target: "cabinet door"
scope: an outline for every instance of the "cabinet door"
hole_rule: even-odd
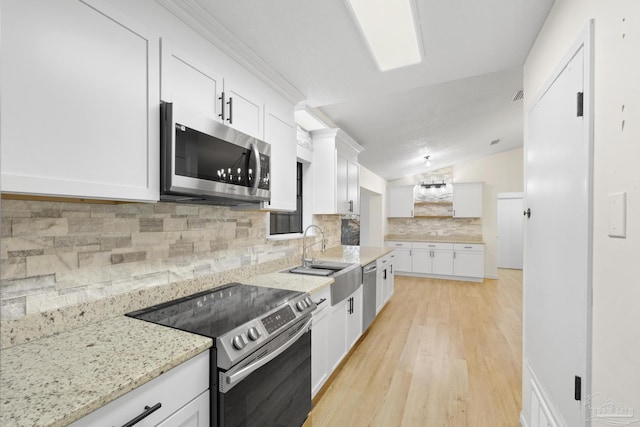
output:
[[[31,1],[9,1],[2,4],[2,51],[1,148],[2,192],[121,200],[156,201],[159,197],[159,39],[110,3],[96,0],[62,0],[58,1],[35,0]]]
[[[249,135],[262,140],[264,138],[263,131],[263,102],[255,98],[252,94],[249,88],[242,87],[240,83],[225,77],[224,80],[225,104],[225,123],[231,127]]]
[[[330,308],[327,308],[318,313],[313,315],[313,323],[311,335],[312,339],[312,357],[311,361],[312,366],[311,371],[312,397],[316,395],[329,376],[328,353],[329,316]]]
[[[206,391],[159,424],[156,427],[171,427],[175,426],[186,427],[206,427],[210,426],[210,405],[209,390]],[[136,425],[143,427],[142,423]]]
[[[384,269],[378,268],[376,275],[376,314],[380,311],[383,306],[384,302],[384,279],[385,281],[384,273]]]
[[[428,274],[432,273],[432,259],[431,257],[432,251],[427,249],[413,249],[411,252],[411,272],[418,273],[424,273]]]
[[[457,276],[481,278],[484,276],[484,256],[483,252],[463,251],[455,251],[454,270],[454,275]]]
[[[264,207],[269,210],[280,211],[296,211],[296,129],[293,120],[293,109],[291,109],[291,120],[280,117],[269,108],[265,108],[264,140],[271,145],[271,170],[270,174],[271,194],[270,202]]]
[[[329,331],[328,360],[329,372],[333,372],[347,352],[347,318],[348,298],[341,302],[327,309],[331,311],[329,322]]]
[[[411,249],[396,249],[395,252],[396,256],[395,260],[396,266],[396,272],[412,272],[412,254]]]
[[[462,218],[469,217],[478,218],[482,217],[483,183],[453,183],[453,216],[457,218]]]
[[[336,205],[337,213],[344,214],[350,214],[350,207],[348,195],[349,162],[346,158],[338,153],[336,161]]]
[[[347,180],[347,194],[348,214],[359,214],[359,166],[356,162],[348,161]]]
[[[453,265],[453,250],[433,250],[432,255],[432,274],[443,275],[452,275],[454,270]]]
[[[392,296],[394,292],[395,284],[395,271],[394,273],[395,254],[391,254],[391,259],[389,264],[387,280],[388,281],[389,291],[390,296]]]
[[[388,194],[389,197],[388,202],[388,217],[414,217],[414,186],[402,186],[400,187],[390,187]]]
[[[355,343],[362,333],[363,311],[363,290],[361,285],[351,296],[351,311],[348,315],[347,322],[347,349],[350,349]]]
[[[194,55],[178,49],[168,40],[164,38],[161,41],[161,100],[168,102],[173,102],[177,104],[186,105],[203,116],[221,122],[223,81],[212,65],[201,61]]]

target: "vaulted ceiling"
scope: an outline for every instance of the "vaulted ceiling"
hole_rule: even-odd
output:
[[[257,59],[278,78],[299,94],[300,105],[317,108],[366,149],[360,155],[360,163],[388,181],[522,146],[522,101],[513,101],[514,96],[522,87],[522,66],[554,0],[415,0],[424,57],[420,64],[383,72],[379,71],[344,0],[184,0],[178,7],[175,1],[170,9],[177,10],[201,32],[203,27],[215,28]],[[427,166],[423,158],[431,155],[431,165]],[[157,0],[166,6],[169,0]]]

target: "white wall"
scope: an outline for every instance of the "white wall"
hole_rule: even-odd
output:
[[[526,113],[556,66],[586,26],[589,19],[595,19],[594,82],[594,235],[593,271],[592,393],[598,393],[604,398],[614,400],[624,407],[635,410],[635,419],[640,413],[640,312],[637,305],[640,300],[640,281],[637,274],[638,255],[640,250],[640,174],[637,169],[640,155],[640,2],[636,0],[557,0],[525,63],[524,70],[525,114],[525,145],[526,141]],[[627,239],[619,239],[607,237],[608,194],[627,191]],[[528,419],[529,407],[528,377],[525,369],[523,381],[523,411]]]
[[[386,218],[386,191],[387,181],[382,178],[361,165],[359,180],[361,200],[360,208],[361,212],[361,246],[384,246],[384,237],[387,225]]]

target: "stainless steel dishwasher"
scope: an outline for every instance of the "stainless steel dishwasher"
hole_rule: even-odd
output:
[[[376,316],[376,304],[377,270],[376,263],[375,261],[362,268],[363,288],[363,333],[366,331]]]

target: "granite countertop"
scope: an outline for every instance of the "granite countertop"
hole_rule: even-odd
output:
[[[242,281],[245,284],[305,292],[312,294],[334,282],[334,278],[328,277],[314,276],[288,273],[287,269],[279,272],[258,275]],[[323,253],[317,253],[317,260],[359,264],[364,266],[393,251],[393,248],[379,247],[338,246],[330,249]]]
[[[303,292],[313,293],[333,283],[334,279],[330,277],[315,276],[289,273],[286,271],[258,275],[243,281],[244,284],[275,288]]]
[[[350,263],[357,263],[364,266],[387,254],[392,252],[394,248],[380,247],[341,246],[332,248],[318,257],[318,259],[323,260]]]
[[[431,236],[409,235],[385,235],[385,241],[396,241],[419,242],[431,242],[454,243],[485,244],[480,237],[468,236]]]
[[[0,425],[11,426],[65,426],[75,421],[211,347],[213,341],[209,338],[126,317],[120,316],[38,340],[2,350],[0,365],[0,386],[1,398]]]

